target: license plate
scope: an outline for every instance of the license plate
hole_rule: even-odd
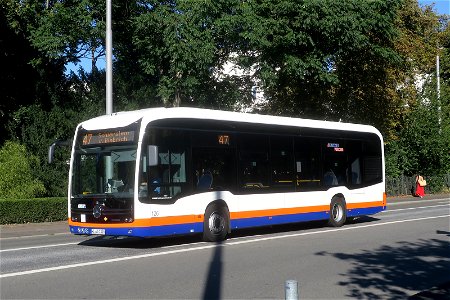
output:
[[[105,235],[105,229],[92,229],[91,232],[91,234]]]

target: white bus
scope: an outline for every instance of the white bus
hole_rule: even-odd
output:
[[[381,134],[374,127],[363,125],[191,108],[153,108],[135,111],[114,113],[83,122],[77,126],[72,146],[68,194],[68,220],[71,232],[75,234],[148,237],[195,233],[202,233],[205,241],[222,241],[233,229],[316,220],[327,220],[331,226],[342,226],[347,218],[378,213],[386,208],[383,140]]]

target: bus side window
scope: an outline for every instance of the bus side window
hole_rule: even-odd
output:
[[[323,186],[328,187],[330,186],[345,185],[349,182],[348,177],[347,155],[348,149],[344,140],[340,139],[332,138],[327,138],[322,141],[323,165]]]
[[[272,136],[270,139],[270,153],[271,175],[272,175],[271,182],[271,187],[277,190],[294,191],[294,181],[295,177],[294,173],[293,156],[293,139],[289,136]]]
[[[381,151],[382,145],[380,145],[380,141],[376,135],[372,134],[366,138],[363,147],[362,175],[362,179],[364,184],[372,184],[382,182],[383,178],[382,169],[382,158]]]
[[[255,134],[241,134],[239,137],[239,183],[243,191],[256,192],[255,190],[268,188],[270,175],[269,166],[269,148],[268,150],[269,142],[267,136]]]
[[[321,174],[320,166],[321,160],[320,158],[321,154],[320,143],[319,139],[315,138],[304,137],[300,137],[295,139],[294,143],[295,153],[296,181],[296,189],[300,191],[317,189],[320,185],[322,181]]]
[[[148,154],[143,152],[139,193],[141,199],[146,201],[146,198],[154,198],[158,200],[170,199],[181,194],[187,193],[189,189],[187,181],[187,154],[189,142],[189,136],[185,132],[181,130],[161,128],[153,128],[149,126],[146,131],[144,145],[154,145],[158,147],[158,166],[147,166]]]
[[[362,181],[361,167],[362,161],[361,159],[362,155],[362,141],[347,141],[346,146],[348,161],[347,171],[348,181],[348,186],[356,186],[361,185]]]

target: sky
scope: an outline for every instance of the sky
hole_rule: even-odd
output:
[[[450,15],[450,0],[418,0],[420,6],[434,5],[434,11],[438,14],[443,15],[441,14],[446,14]],[[68,64],[66,73],[70,73],[71,70],[77,73],[80,66],[87,72],[91,72],[91,63],[90,59],[82,59],[81,62],[76,65],[72,64]],[[106,61],[105,57],[102,57],[97,60],[97,68],[101,70],[101,69],[105,69]]]
[[[427,5],[431,5],[434,4],[434,11],[438,14],[450,14],[450,0],[419,0],[419,5],[423,6]]]

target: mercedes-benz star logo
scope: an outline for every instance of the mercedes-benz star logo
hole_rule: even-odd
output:
[[[93,215],[95,218],[99,218],[102,214],[104,208],[103,205],[95,205],[93,209]]]

